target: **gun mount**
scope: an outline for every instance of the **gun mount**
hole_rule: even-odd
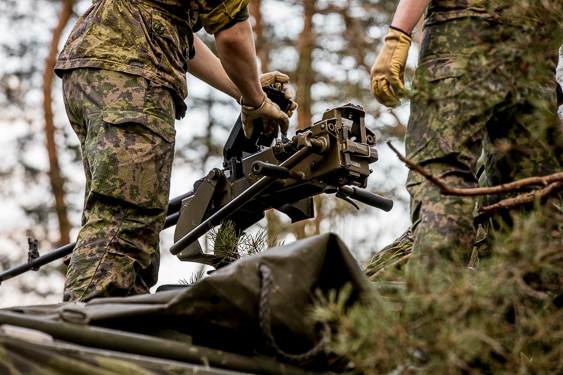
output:
[[[263,137],[250,141],[243,138],[240,120],[235,126],[224,149],[224,169],[214,169],[194,184],[193,195],[183,199],[174,237],[175,244],[169,250],[182,261],[189,261],[218,266],[225,260],[225,254],[207,254],[203,252],[197,239],[227,218],[233,222],[237,230],[242,231],[262,219],[266,210],[273,208],[285,214],[294,222],[314,217],[313,196],[324,193],[329,194],[333,193],[358,207],[350,198],[387,211],[392,208],[392,201],[361,189],[366,187],[368,178],[371,173],[368,165],[378,160],[375,134],[364,126],[365,112],[361,106],[348,104],[326,111],[322,119],[306,129],[300,131],[291,139],[278,140],[271,148]]]

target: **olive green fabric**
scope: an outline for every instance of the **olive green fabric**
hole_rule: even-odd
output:
[[[403,268],[405,264],[400,264],[399,260],[400,260],[407,255],[411,254],[412,250],[413,238],[412,228],[410,226],[406,231],[389,245],[374,254],[370,262],[364,270],[367,276],[373,276],[386,269],[391,266],[393,266],[397,269]],[[399,262],[399,264],[395,263]]]
[[[159,262],[159,234],[164,225],[169,197],[170,178],[174,149],[174,102],[169,89],[156,85],[144,78],[119,72],[96,69],[76,69],[65,73],[63,80],[64,100],[69,120],[80,141],[86,180],[86,191],[82,227],[69,265],[65,287],[64,300],[71,301],[88,300],[95,297],[128,295],[146,293],[157,281]]]
[[[494,43],[501,26],[491,21],[472,17],[424,26],[419,65],[415,74],[415,87],[417,91],[411,103],[411,112],[406,135],[406,156],[452,187],[461,188],[478,188],[477,163],[483,149],[485,153],[486,185],[493,186],[526,177],[544,175],[560,171],[561,167],[554,151],[554,144],[561,141],[560,127],[547,131],[541,127],[555,114],[555,91],[541,86],[526,88],[524,93],[514,90],[510,80],[518,73],[498,74],[489,71],[476,76],[469,68],[476,69],[479,49],[488,43]],[[460,262],[463,266],[467,265],[476,239],[476,229],[473,222],[475,198],[442,195],[436,186],[413,170],[408,176],[407,188],[411,196],[411,218],[414,225],[413,257],[409,260],[409,266],[415,264],[431,265],[433,256],[449,258]],[[546,115],[546,121],[529,121],[532,111]],[[512,149],[500,151],[495,145],[510,144]],[[518,30],[505,30],[506,35],[517,35]],[[549,68],[553,61],[541,61]],[[513,101],[513,96],[523,99]]]
[[[490,8],[488,5],[489,0],[431,0],[430,4],[425,14],[424,23],[425,26],[436,23],[441,22],[469,17],[489,18],[495,15],[490,12]]]
[[[207,33],[213,34],[233,24],[233,21],[240,21],[248,19],[249,15],[247,7],[249,0],[241,1],[231,1],[222,2],[209,12],[200,12],[200,16],[202,24]],[[219,4],[219,1],[215,0],[207,3],[215,2]],[[204,1],[198,0],[198,4]]]
[[[348,283],[352,288],[350,304],[358,301],[362,293],[371,293],[372,286],[346,247],[335,234],[326,234],[299,241],[239,260],[217,271],[189,287],[154,294],[119,298],[115,297],[95,299],[86,303],[64,303],[56,305],[19,307],[3,310],[20,315],[43,319],[50,322],[58,322],[74,329],[78,327],[102,327],[148,335],[154,335],[167,330],[192,336],[193,344],[249,355],[257,352],[268,355],[277,355],[266,345],[262,335],[259,313],[263,280],[257,266],[261,263],[269,268],[273,276],[273,287],[270,294],[271,332],[280,349],[293,354],[305,352],[315,345],[322,337],[322,330],[307,318],[317,291],[326,295],[329,290],[339,290]],[[327,365],[325,356],[307,360],[307,364],[322,367]],[[78,334],[69,334],[63,338],[71,341],[80,339]],[[45,326],[53,336],[58,330]],[[0,310],[0,324],[7,322],[2,316]]]
[[[193,57],[195,53],[193,44],[194,34],[202,25],[208,33],[214,33],[237,22],[248,18],[247,0],[94,0],[92,5],[78,20],[58,58],[55,70],[60,77],[65,70],[80,68],[95,68],[118,71],[143,77],[159,85],[174,89],[177,105],[177,118],[183,117],[186,110],[183,100],[187,97],[186,75],[187,69],[187,60]]]

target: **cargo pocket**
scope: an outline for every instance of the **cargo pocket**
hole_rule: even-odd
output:
[[[407,158],[419,164],[424,164],[430,161],[440,159],[459,152],[457,147],[460,137],[458,133],[463,133],[464,129],[460,129],[459,125],[464,118],[467,101],[461,101],[458,95],[465,80],[467,57],[463,56],[434,56],[430,59],[423,60],[417,69],[415,75],[415,96],[411,103],[411,111],[406,138],[405,138]]]
[[[104,111],[102,115],[102,120],[107,123],[116,125],[120,125],[128,123],[136,123],[142,125],[161,137],[166,141],[170,143],[174,142],[176,132],[174,126],[174,117],[170,115],[167,119],[165,116],[156,116],[158,115],[145,112],[149,112],[145,106],[145,108],[142,113],[134,111]],[[151,100],[151,102],[155,102],[158,100]]]
[[[174,132],[173,124],[167,123],[160,118],[136,112],[126,111],[108,111],[102,112],[98,127],[91,135],[94,139],[90,143],[92,147],[88,150],[92,180],[91,193],[110,198],[118,204],[146,209],[156,209],[165,210],[167,205],[174,148]]]
[[[415,81],[421,84],[428,82],[434,82],[449,78],[456,78],[461,77],[464,73],[469,56],[449,56],[445,57],[436,57],[422,62],[417,68],[415,74]]]

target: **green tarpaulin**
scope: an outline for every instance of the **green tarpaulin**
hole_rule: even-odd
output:
[[[194,285],[150,295],[92,300],[87,303],[64,303],[52,305],[18,307],[0,310],[0,323],[37,330],[53,337],[54,341],[35,341],[32,335],[22,338],[7,329],[0,336],[0,373],[13,374],[112,373],[131,374],[227,374],[231,371],[259,374],[294,374],[319,373],[336,370],[330,367],[322,347],[323,336],[327,329],[307,319],[316,291],[326,294],[331,289],[338,290],[348,283],[355,287],[351,303],[372,287],[342,241],[335,234],[326,234],[299,241],[239,260],[214,272]],[[73,368],[72,372],[65,372],[63,368]]]

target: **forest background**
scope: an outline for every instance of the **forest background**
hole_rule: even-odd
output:
[[[299,108],[291,120],[290,134],[319,120],[326,109],[351,102],[362,105],[366,112],[366,125],[377,134],[379,161],[373,164],[368,190],[395,199],[395,206],[389,214],[363,205],[359,211],[332,196],[316,197],[316,218],[291,225],[286,218],[272,211],[252,231],[264,228],[269,238],[288,243],[300,238],[330,231],[339,234],[361,264],[365,264],[373,254],[402,233],[409,226],[408,195],[404,187],[407,170],[384,144],[390,138],[401,151],[409,112],[408,103],[392,111],[379,105],[369,94],[369,70],[381,46],[396,5],[397,0],[296,0],[292,1],[252,0],[250,8],[261,72],[278,70],[290,76]],[[0,184],[0,271],[27,262],[27,237],[38,238],[41,255],[75,240],[80,224],[84,187],[84,178],[78,140],[68,123],[62,101],[61,80],[52,74],[54,62],[76,20],[92,3],[88,0],[0,0]],[[236,102],[188,75],[188,115],[176,124],[177,134],[171,198],[191,190],[193,183],[222,162],[222,147],[240,111]],[[0,307],[28,304],[61,302],[65,268],[60,260],[33,272],[5,282],[0,286]],[[161,234],[162,261],[158,284],[176,283],[201,270],[198,265],[180,262],[167,251],[172,244],[173,228]],[[407,77],[411,77],[416,61],[420,33],[417,27],[409,58]],[[214,50],[214,38],[200,31],[199,36]]]

